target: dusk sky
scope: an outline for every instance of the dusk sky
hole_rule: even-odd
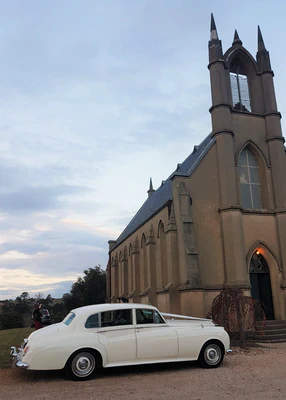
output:
[[[257,24],[261,27],[266,47],[269,51],[274,72],[278,109],[286,118],[286,81],[285,77],[286,55],[286,2],[282,0],[199,1],[187,0],[69,0],[45,1],[1,0],[0,25],[0,170],[1,176],[0,299],[14,298],[26,290],[32,296],[40,292],[45,296],[50,293],[54,298],[70,291],[72,283],[88,268],[99,264],[105,269],[108,258],[108,241],[117,237],[146,199],[150,176],[156,189],[193,150],[193,146],[200,143],[211,130],[209,108],[211,104],[209,73],[207,68],[210,15],[213,11],[224,52],[231,45],[236,28],[244,45],[255,57],[257,49]],[[282,118],[282,127],[285,135],[285,120]]]

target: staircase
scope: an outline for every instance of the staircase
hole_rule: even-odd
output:
[[[286,321],[272,320],[267,320],[265,326],[264,330],[264,334],[263,336],[258,338],[255,342],[260,343],[275,343],[286,342]]]

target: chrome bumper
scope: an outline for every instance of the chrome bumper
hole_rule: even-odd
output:
[[[27,368],[28,366],[28,364],[24,363],[20,360],[20,352],[22,352],[22,348],[18,348],[19,352],[19,354],[17,351],[15,346],[12,346],[11,349],[10,354],[12,358],[13,362],[13,366],[14,365],[19,368]]]

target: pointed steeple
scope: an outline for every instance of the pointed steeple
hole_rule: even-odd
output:
[[[216,26],[214,18],[213,13],[211,13],[211,17],[210,32],[210,41],[214,40],[218,40],[218,35]]]
[[[258,26],[258,51],[266,50],[264,42],[260,28],[259,24]]]
[[[148,199],[155,191],[153,188],[152,178],[150,176],[149,190],[147,191],[148,195]]]
[[[172,201],[170,209],[170,215],[168,221],[168,223],[167,232],[171,231],[175,231],[177,230],[176,223],[174,208],[174,204]]]
[[[149,232],[147,237],[146,244],[146,245],[155,244],[155,240],[154,231],[153,224],[151,224]]]
[[[234,46],[235,45],[242,45],[242,42],[239,37],[237,30],[235,29],[234,37],[232,45]]]
[[[258,51],[256,57],[260,72],[271,72],[273,75],[273,72],[271,68],[269,53],[266,49],[265,46],[261,31],[259,25],[258,28]]]
[[[213,14],[211,14],[210,34],[209,47],[209,62],[211,63],[219,60],[221,61],[223,57],[222,46],[221,42],[219,39],[217,30]]]

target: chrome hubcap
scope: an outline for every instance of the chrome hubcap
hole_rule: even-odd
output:
[[[74,357],[71,367],[74,374],[79,377],[82,377],[90,375],[94,370],[95,368],[95,360],[92,354],[88,353],[80,353]]]
[[[222,353],[220,347],[214,344],[213,344],[206,347],[204,354],[206,362],[210,365],[216,365],[221,359],[221,355]]]

